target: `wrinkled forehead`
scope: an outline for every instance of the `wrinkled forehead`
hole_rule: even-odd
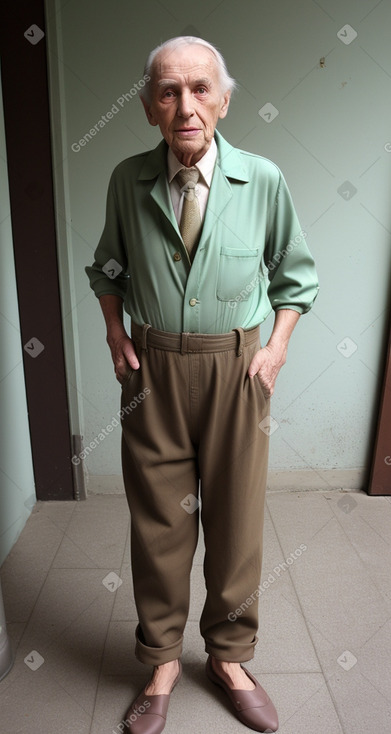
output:
[[[179,76],[186,79],[193,78],[210,77],[213,81],[218,79],[218,65],[217,60],[212,51],[207,48],[200,45],[187,45],[169,50],[163,49],[154,61],[153,70],[153,77],[155,81],[165,78],[170,77],[170,75]]]

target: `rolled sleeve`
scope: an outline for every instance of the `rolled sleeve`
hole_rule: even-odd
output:
[[[318,279],[314,261],[306,243],[306,233],[301,228],[286,181],[280,171],[280,180],[274,206],[274,214],[264,253],[264,261],[268,271],[269,284],[268,289],[268,297],[273,310],[291,309],[303,314],[310,310],[317,296],[319,288]]]
[[[109,183],[106,206],[106,217],[103,231],[94,255],[94,263],[90,266],[84,267],[89,279],[91,287],[98,298],[103,295],[116,295],[124,299],[128,288],[129,276],[127,272],[128,264],[121,224],[120,216],[115,193],[115,170]]]

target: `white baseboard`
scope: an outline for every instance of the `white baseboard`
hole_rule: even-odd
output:
[[[88,494],[123,494],[125,493],[122,475],[96,475],[88,474],[87,489]]]
[[[345,489],[360,491],[366,491],[366,468],[344,470],[332,469],[300,470],[279,471],[271,469],[268,473],[267,492],[280,491],[310,491],[316,490],[323,491]],[[88,494],[124,494],[124,487],[122,475],[88,475],[87,486]]]
[[[268,492],[277,491],[300,491],[319,490],[324,491],[331,490],[346,489],[359,491],[362,490],[366,491],[366,478],[367,472],[365,468],[358,469],[349,469],[345,470],[337,469],[298,470],[282,471],[271,470],[268,472],[267,487]]]

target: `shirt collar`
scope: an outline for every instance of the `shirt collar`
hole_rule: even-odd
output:
[[[210,188],[214,168],[217,156],[217,146],[214,137],[209,148],[205,154],[195,165],[201,174],[206,184]],[[169,146],[167,155],[168,175],[168,181],[171,183],[176,174],[184,167],[177,158]]]

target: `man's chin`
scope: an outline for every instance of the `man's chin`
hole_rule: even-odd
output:
[[[179,147],[187,147],[191,146],[191,149],[195,149],[203,147],[205,143],[205,139],[201,131],[197,131],[197,134],[190,136],[182,136],[177,134],[173,136],[173,144]]]
[[[188,139],[179,138],[175,136],[169,144],[172,150],[177,157],[181,154],[191,154],[199,158],[203,156],[209,147],[211,141],[206,140],[201,130],[200,134]]]

